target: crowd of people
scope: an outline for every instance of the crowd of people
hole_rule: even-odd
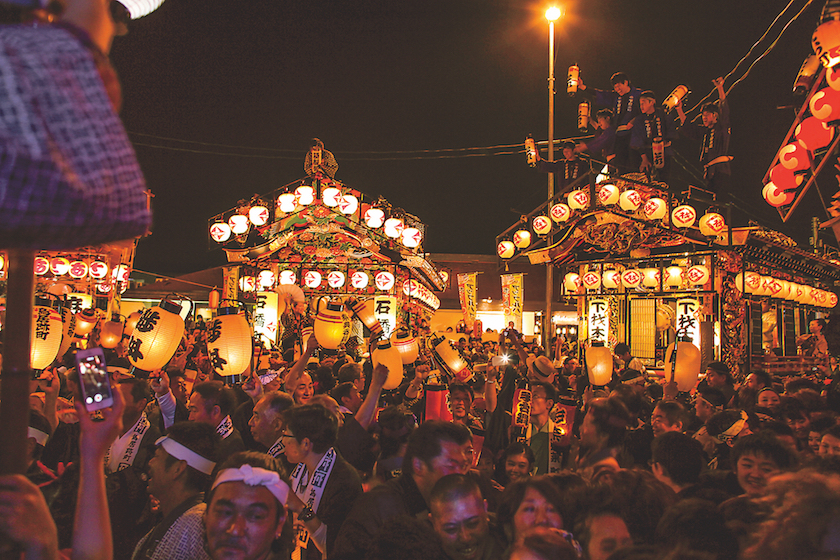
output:
[[[127,368],[119,349],[108,356],[115,406],[93,416],[79,403],[77,377],[72,367],[50,367],[33,384],[26,476],[0,476],[0,534],[26,558],[168,559],[243,558],[341,559],[430,558],[457,560],[588,558],[828,558],[840,554],[837,531],[840,509],[840,436],[835,384],[819,384],[803,376],[781,381],[754,370],[739,384],[724,362],[711,362],[694,391],[683,393],[649,373],[625,344],[616,345],[614,378],[606,387],[592,387],[574,356],[550,356],[509,328],[492,344],[464,337],[459,346],[475,375],[455,380],[425,350],[397,389],[384,390],[388,368],[342,352],[325,352],[311,336],[289,363],[278,350],[239,384],[227,385],[206,366],[200,326],[189,332],[169,366],[145,379]],[[505,357],[506,364],[493,366],[493,355]],[[442,393],[447,411],[439,411]]]

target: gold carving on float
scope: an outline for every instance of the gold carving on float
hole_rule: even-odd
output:
[[[746,338],[744,334],[744,326],[746,322],[746,305],[739,290],[735,287],[733,275],[728,273],[724,276],[721,294],[722,300],[722,338],[721,342],[722,354],[722,359],[736,376],[741,370],[741,365],[746,363]]]

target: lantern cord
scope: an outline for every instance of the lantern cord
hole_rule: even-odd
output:
[[[192,285],[205,288],[215,289],[216,287],[190,281],[179,278],[163,275],[156,273],[145,271],[140,270],[135,268],[134,270],[139,273],[146,274],[160,278],[174,281]],[[179,295],[179,297],[185,297],[180,295]]]

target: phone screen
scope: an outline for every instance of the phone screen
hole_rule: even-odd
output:
[[[89,410],[96,410],[107,407],[112,406],[113,402],[110,383],[103,353],[99,347],[91,349],[79,351],[76,356],[76,360],[80,378],[85,407]]]

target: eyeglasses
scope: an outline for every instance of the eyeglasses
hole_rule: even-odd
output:
[[[293,438],[294,440],[295,436],[294,435],[284,432],[280,434],[279,438],[283,439],[284,438]]]

